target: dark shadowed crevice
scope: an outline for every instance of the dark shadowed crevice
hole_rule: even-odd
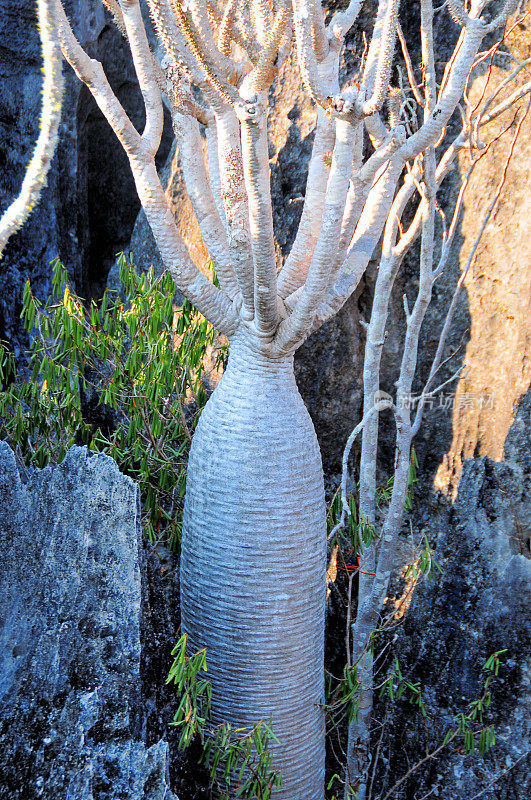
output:
[[[100,298],[104,290],[108,274],[117,253],[127,247],[140,206],[127,156],[87,88],[82,86],[77,107],[78,149],[77,179],[78,183],[77,236],[84,266],[82,280],[76,291],[86,298]],[[128,49],[115,28],[106,26],[98,39],[98,54],[112,88],[137,130],[141,131],[145,121],[143,102]],[[163,136],[156,160],[158,168],[166,161],[171,145],[171,124],[167,113]]]

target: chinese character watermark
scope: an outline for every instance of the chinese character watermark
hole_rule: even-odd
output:
[[[467,391],[456,394],[448,393],[429,394],[424,396],[420,395],[408,394],[399,396],[396,403],[397,407],[406,410],[414,410],[422,400],[425,410],[446,411],[452,411],[456,408],[461,409],[488,409],[493,410],[495,407],[496,393]],[[393,404],[392,395],[380,390],[374,394],[374,404],[382,408]]]

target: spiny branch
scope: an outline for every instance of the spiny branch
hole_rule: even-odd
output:
[[[179,0],[170,0],[171,9],[178,23],[188,47],[213,88],[228,102],[233,105],[238,101],[238,95],[236,91],[219,71],[208,53],[204,42],[197,34],[193,26],[188,19],[181,6]]]
[[[9,238],[22,227],[39,201],[42,190],[47,181],[47,175],[57,143],[63,93],[62,57],[60,47],[54,35],[53,12],[53,0],[38,0],[38,23],[41,40],[44,78],[42,108],[40,122],[40,131],[36,146],[25,175],[19,195],[5,211],[0,219],[0,259]]]

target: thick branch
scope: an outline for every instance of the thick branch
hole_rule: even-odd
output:
[[[144,209],[165,266],[169,269],[179,289],[219,330],[230,336],[235,329],[238,321],[229,298],[221,291],[212,285],[191,261],[185,244],[180,236],[156,171],[152,153],[131,123],[111,89],[99,62],[90,59],[76,40],[59,0],[54,0],[54,13],[58,28],[58,33],[63,53],[77,74],[90,90],[100,108],[122,144],[128,156],[140,201]]]
[[[380,32],[376,40],[378,48],[378,55],[377,62],[374,72],[374,82],[371,87],[372,93],[369,99],[364,102],[362,106],[363,116],[370,116],[380,110],[388,94],[397,30],[397,16],[400,0],[387,0],[385,11]]]
[[[336,138],[326,196],[320,233],[302,292],[290,317],[282,322],[279,328],[276,344],[280,351],[288,351],[307,335],[318,307],[325,295],[339,245],[342,219],[349,184],[356,130],[354,125],[346,120],[336,118]],[[350,104],[356,100],[353,96],[352,101],[344,101]]]
[[[351,0],[348,7],[344,11],[335,13],[328,27],[335,38],[342,42],[358,17],[363,1],[364,0]]]
[[[329,45],[328,37],[324,23],[324,18],[321,0],[310,0],[311,32],[313,46],[316,56],[318,62],[322,62],[328,54],[330,46]]]
[[[231,300],[238,294],[238,286],[230,258],[227,235],[213,197],[204,160],[198,122],[194,118],[178,114],[173,114],[173,125],[179,149],[180,160],[187,191],[192,207],[221,285]]]
[[[254,282],[248,200],[245,186],[240,137],[240,128],[238,118],[232,109],[228,109],[222,113],[216,115],[217,138],[220,182],[232,261],[243,300],[242,314],[250,321],[254,316]]]
[[[293,0],[293,17],[299,67],[304,85],[310,96],[316,103],[327,110],[329,104],[328,100],[333,92],[330,87],[323,86],[317,57],[313,47],[311,24],[311,11],[310,0]]]
[[[179,235],[175,221],[159,179],[153,161],[149,162],[144,158],[132,157],[130,161],[137,191],[163,261],[178,287],[183,293],[210,322],[223,333],[229,336],[234,332],[238,323],[238,319],[230,300],[224,292],[216,288],[200,271],[190,259],[185,243]]]
[[[317,124],[307,180],[303,210],[294,243],[279,276],[278,290],[281,297],[285,298],[304,284],[320,230],[335,139],[335,125],[320,107],[318,111]]]
[[[234,18],[237,4],[237,0],[228,0],[227,4],[226,4],[218,34],[218,48],[221,53],[226,56],[230,55],[232,43],[230,33]]]
[[[208,178],[215,204],[221,221],[225,230],[228,243],[229,230],[225,214],[223,203],[221,187],[221,182],[219,170],[219,164],[217,134],[217,127],[214,117],[205,130],[207,148]]]
[[[295,241],[279,277],[279,294],[284,299],[297,290],[305,281],[320,231],[327,186],[335,140],[335,122],[318,106],[317,113],[317,124],[308,173],[303,210]],[[330,95],[337,95],[339,91],[338,79],[339,63],[339,48],[331,47],[326,59],[317,67],[322,78],[323,84],[330,86]]]
[[[449,73],[446,86],[441,96],[424,123],[418,131],[410,137],[400,151],[406,160],[412,159],[429,146],[436,143],[461,99],[467,78],[478,49],[486,31],[486,27],[482,21],[473,19],[469,21],[457,45],[458,49],[452,68]]]
[[[266,0],[251,0],[250,6],[251,8],[251,18],[253,25],[256,38],[259,44],[263,47],[265,46],[273,23],[272,14],[272,5]]]
[[[291,0],[281,0],[279,10],[275,16],[275,20],[265,45],[256,64],[245,81],[246,86],[244,91],[251,95],[266,90],[270,85],[274,77],[276,71],[275,67],[281,43],[291,16]]]
[[[153,65],[153,59],[148,43],[141,12],[138,0],[122,0],[121,5],[126,34],[130,46],[136,72],[144,102],[146,114],[146,122],[142,137],[146,150],[155,155],[160,144],[163,127],[163,108],[161,94],[155,75]]]
[[[129,156],[143,152],[143,143],[140,135],[136,130],[111,88],[100,63],[90,58],[81,47],[74,35],[60,0],[51,0],[57,29],[57,34],[64,57],[70,64],[82,82],[89,88],[102,112]]]
[[[376,176],[380,169],[404,141],[405,135],[403,128],[399,127],[390,132],[386,139],[371,156],[363,166],[356,164],[356,170],[353,174],[351,179],[343,218],[340,245],[336,259],[335,272],[340,269],[344,261],[353,237],[356,226],[363,211],[364,206]],[[357,146],[361,160],[361,149],[363,144],[362,135],[362,128],[360,125]]]
[[[498,15],[492,20],[488,27],[488,32],[491,32],[506,24],[508,19],[516,10],[519,4],[519,0],[506,0],[502,9]]]
[[[275,248],[273,226],[267,134],[267,118],[266,97],[261,95],[257,101],[246,103],[245,109],[241,113],[241,134],[243,165],[249,208],[249,221],[254,269],[254,297],[255,323],[261,333],[272,333],[276,328],[279,320],[278,309]]]
[[[385,225],[393,200],[395,187],[403,167],[403,162],[399,150],[379,172],[367,199],[346,258],[338,273],[335,281],[319,308],[312,328],[318,327],[337,312],[356,288],[367,266]]]
[[[124,38],[127,38],[126,30],[122,12],[118,0],[102,0],[103,4],[109,11],[113,15],[113,20],[118,29]]]

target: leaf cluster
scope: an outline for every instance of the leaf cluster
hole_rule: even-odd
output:
[[[123,253],[118,257],[124,297],[108,289],[99,303],[86,303],[72,291],[64,267],[58,259],[53,262],[52,295],[44,305],[33,295],[29,281],[24,288],[22,317],[31,339],[28,371],[17,376],[12,356],[0,342],[0,436],[8,440],[26,465],[42,468],[51,463],[59,463],[74,443],[113,457],[123,471],[139,482],[143,503],[143,521],[146,532],[152,540],[162,538],[175,546],[180,539],[180,519],[185,489],[185,470],[192,428],[207,398],[203,383],[205,357],[213,347],[215,334],[211,325],[185,300],[180,307],[175,302],[175,285],[168,273],[156,280],[152,270],[141,274]]]
[[[212,686],[201,674],[207,671],[206,649],[202,649],[192,655],[187,654],[188,638],[184,633],[173,650],[174,659],[166,683],[174,683],[180,696],[179,704],[171,724],[180,729],[179,747],[184,750],[196,736],[202,744],[202,755],[200,760],[208,769],[211,782],[217,785],[221,800],[237,797],[243,800],[270,800],[273,789],[281,786],[281,773],[275,770],[272,761],[271,744],[277,740],[269,723],[261,720],[250,727],[233,728],[227,721],[216,726],[211,723],[212,699]]]
[[[338,530],[334,537],[330,542],[331,547],[338,545],[344,549],[348,547],[350,551],[356,554],[362,554],[365,547],[369,547],[378,537],[376,527],[366,517],[359,513],[354,495],[349,495],[348,502],[350,512],[343,529]],[[327,520],[328,534],[339,523],[342,511],[341,492],[339,488],[335,493],[329,506]]]
[[[410,575],[415,583],[421,575],[425,577],[429,580],[435,580],[437,576],[443,574],[443,570],[435,558],[433,550],[425,534],[423,540],[424,547],[421,549],[416,561],[408,566],[405,575],[406,580]]]
[[[331,722],[332,727],[336,728],[346,718],[349,724],[353,721],[357,721],[360,701],[363,687],[357,676],[357,667],[345,665],[342,676],[339,681],[328,673],[326,677],[326,702],[324,707]]]
[[[454,717],[454,724],[447,732],[437,751],[452,743],[459,744],[466,755],[474,755],[476,751],[483,757],[496,741],[494,726],[490,725],[485,727],[483,715],[490,707],[492,700],[492,685],[498,674],[501,664],[501,659],[507,649],[494,652],[487,660],[483,667],[483,673],[486,674],[480,696],[469,703],[467,710],[458,712]],[[403,675],[398,659],[395,658],[391,669],[380,690],[380,697],[387,695],[391,701],[406,699],[419,710],[422,716],[426,719],[430,718],[423,699],[420,682],[411,680]]]
[[[502,649],[494,653],[488,658],[483,667],[483,673],[486,673],[481,696],[469,703],[467,712],[461,712],[455,716],[454,721],[457,727],[449,729],[444,740],[445,744],[457,737],[462,738],[464,751],[468,755],[474,755],[476,748],[481,756],[485,755],[496,742],[494,725],[483,726],[484,719],[483,715],[490,708],[492,700],[492,684],[498,676],[499,670],[502,663],[502,657],[508,649]]]
[[[212,690],[210,682],[200,677],[200,672],[207,672],[206,657],[206,649],[202,649],[191,656],[187,656],[188,635],[184,634],[171,652],[175,657],[166,680],[166,685],[173,682],[177,687],[177,691],[180,696],[180,702],[171,724],[180,729],[179,749],[186,749],[197,734],[202,735],[207,721],[210,717],[211,709]]]
[[[208,733],[205,738],[202,760],[209,770],[211,781],[221,788],[220,800],[230,800],[234,797],[262,800],[270,800],[273,789],[280,787],[282,778],[281,773],[274,770],[270,745],[274,742],[278,742],[271,728],[271,722],[260,721],[250,728],[232,728],[230,724],[225,722]]]
[[[369,547],[379,536],[378,527],[359,511],[355,498],[352,493],[348,498],[349,514],[342,529],[338,530],[330,544],[332,548],[337,545],[343,546],[348,545],[353,553],[361,556],[365,547]],[[415,489],[418,482],[418,461],[414,448],[411,448],[411,457],[408,476],[408,484],[405,505],[407,511],[412,511]],[[329,505],[327,520],[328,535],[336,527],[340,520],[342,512],[341,488],[339,487],[334,494]],[[376,501],[379,512],[383,512],[391,499],[394,483],[394,476],[390,476],[385,485],[376,488]]]
[[[420,682],[416,681],[411,681],[404,677],[401,670],[398,658],[395,658],[390,672],[383,684],[380,691],[380,696],[387,694],[390,700],[399,699],[403,697],[407,698],[412,705],[416,705],[423,717],[427,716],[426,708],[422,696]]]

